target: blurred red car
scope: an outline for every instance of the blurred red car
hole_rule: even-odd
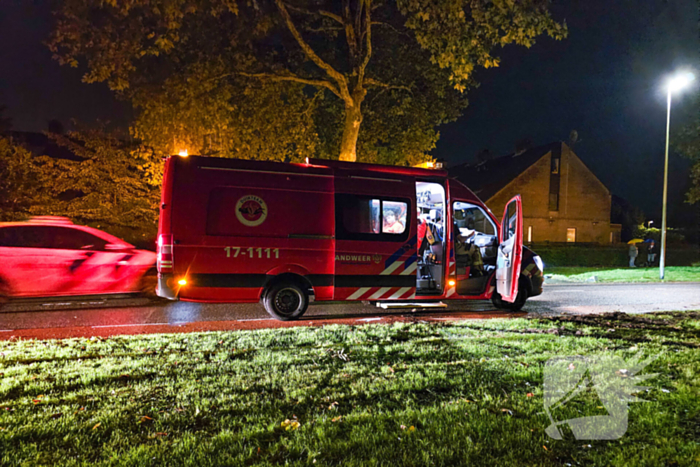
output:
[[[39,217],[26,222],[0,223],[0,300],[11,298],[150,292],[154,291],[156,282],[155,253],[138,249],[122,240],[107,233],[87,226],[74,225],[67,218],[53,217]]]

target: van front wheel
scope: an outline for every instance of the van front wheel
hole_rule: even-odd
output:
[[[511,303],[503,301],[502,297],[498,292],[494,292],[492,296],[491,300],[494,306],[499,309],[515,312],[520,311],[523,307],[528,297],[528,291],[525,285],[521,279],[515,301]]]
[[[306,292],[296,284],[288,282],[281,282],[271,287],[264,297],[263,304],[267,312],[274,318],[285,321],[297,319],[303,315],[307,308],[309,301]]]

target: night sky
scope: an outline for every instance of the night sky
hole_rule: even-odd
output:
[[[433,153],[451,165],[474,160],[478,151],[487,147],[497,156],[511,154],[518,138],[529,137],[538,145],[568,138],[571,130],[578,131],[580,141],[573,149],[613,193],[642,208],[656,224],[660,224],[666,109],[665,95],[662,86],[666,75],[679,68],[700,70],[700,44],[698,40],[698,2],[693,0],[557,0],[552,7],[554,18],[568,22],[569,38],[559,42],[543,38],[530,50],[512,46],[501,51],[502,63],[499,68],[480,71],[475,75],[481,86],[469,92],[470,106],[459,120],[440,129],[442,137]],[[99,119],[124,128],[131,118],[130,106],[116,100],[105,85],[81,83],[81,70],[58,66],[43,43],[51,27],[50,4],[45,0],[0,0],[0,105],[5,105],[16,130],[39,131],[46,129],[48,120],[55,118],[67,124],[73,118],[88,124]],[[683,204],[683,192],[688,183],[688,162],[672,154],[670,169],[670,224],[695,224],[695,210]],[[680,125],[691,116],[690,94],[700,90],[697,81],[694,88],[675,98],[671,126]]]

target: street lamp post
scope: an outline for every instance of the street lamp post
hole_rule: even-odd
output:
[[[665,151],[664,178],[663,193],[662,220],[660,264],[660,279],[663,280],[665,276],[665,249],[666,245],[667,215],[667,196],[668,174],[668,156],[669,150],[670,128],[671,101],[672,93],[685,87],[695,79],[692,73],[684,73],[676,76],[669,81],[667,92],[667,121]]]

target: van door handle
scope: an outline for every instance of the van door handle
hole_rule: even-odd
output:
[[[405,244],[402,247],[403,250],[406,251],[410,250],[412,247],[413,246],[409,243]]]

